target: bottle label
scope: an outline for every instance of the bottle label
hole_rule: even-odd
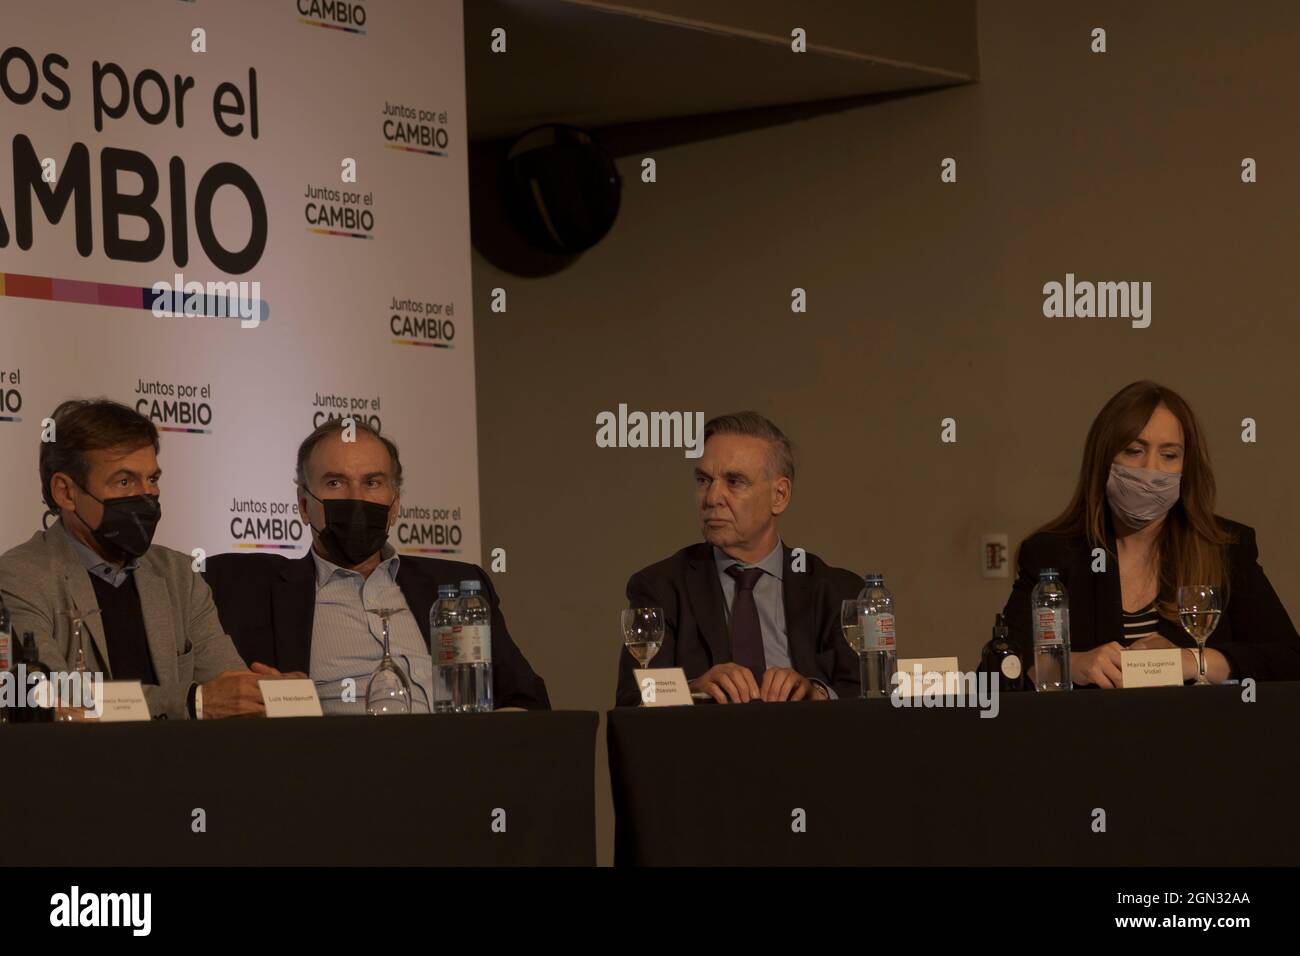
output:
[[[1039,608],[1034,611],[1034,642],[1036,646],[1057,646],[1063,644],[1065,635],[1064,626],[1064,610],[1052,608]]]
[[[435,628],[433,636],[433,655],[435,666],[454,663],[454,644],[453,627],[449,625],[440,625]]]
[[[893,613],[865,614],[864,650],[880,651],[893,650],[895,646],[895,619]]]
[[[481,663],[491,663],[490,624],[458,625],[440,627],[437,636],[438,641],[436,661],[439,666]]]
[[[1019,656],[1015,654],[1009,654],[1002,659],[1000,667],[1003,676],[1010,680],[1016,680],[1021,676],[1022,670],[1022,665]]]

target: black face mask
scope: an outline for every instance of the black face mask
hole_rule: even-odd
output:
[[[324,508],[325,528],[315,530],[329,560],[338,565],[349,567],[358,565],[381,549],[388,537],[388,517],[391,506],[359,499],[321,499],[303,487],[304,493],[320,502]]]
[[[161,513],[159,496],[143,494],[101,499],[86,491],[87,495],[103,505],[103,514],[98,527],[90,530],[94,538],[109,555],[119,555],[123,559],[141,557],[150,547]]]

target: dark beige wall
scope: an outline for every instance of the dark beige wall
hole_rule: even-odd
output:
[[[975,75],[979,72],[976,54],[968,42],[976,20],[975,0],[837,0],[635,0],[567,0],[572,3],[599,8],[643,11],[646,15],[668,17],[737,30],[748,36],[763,35],[787,42],[794,26],[802,27],[812,45],[853,53],[880,56],[890,60]]]
[[[659,183],[641,185],[634,157],[619,162],[626,184],[622,214],[611,236],[561,275],[518,280],[474,259],[484,549],[508,548],[508,573],[496,577],[514,635],[548,682],[555,707],[607,709],[612,703],[624,583],[631,572],[697,539],[690,465],[678,450],[598,450],[593,420],[600,409],[764,410],[796,440],[800,470],[784,537],[856,572],[880,568],[897,595],[902,656],[956,655],[970,668],[1010,585],[978,576],[978,535],[1006,530],[1013,543],[1063,507],[1074,481],[1086,428],[1105,398],[1131,380],[1149,376],[1179,389],[1203,418],[1220,486],[1220,513],[1258,527],[1262,563],[1294,618],[1300,615],[1300,454],[1296,446],[1297,374],[1296,210],[1300,208],[1300,134],[1294,121],[1300,78],[1300,6],[1289,4],[1092,3],[1086,15],[1055,4],[997,2],[980,6],[982,83],[657,153]],[[1070,272],[1094,280],[1151,280],[1152,327],[1139,331],[1120,319],[1044,319],[1041,286]],[[613,852],[602,733],[598,790],[603,861]],[[1091,27],[1108,28],[1110,53],[1088,53]],[[1240,183],[1241,157],[1259,160],[1260,183]],[[489,291],[508,289],[509,314],[489,312]],[[808,289],[809,313],[789,313],[793,286]],[[939,183],[942,157],[958,159],[958,183]],[[939,421],[957,419],[957,444],[940,444]],[[1258,444],[1240,442],[1240,420],[1258,420]]]

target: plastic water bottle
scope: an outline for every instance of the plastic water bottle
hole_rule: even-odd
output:
[[[1071,690],[1068,598],[1066,590],[1056,569],[1044,568],[1039,571],[1039,580],[1032,592],[1031,606],[1035,667],[1034,680],[1038,691],[1052,691]]]
[[[455,680],[455,642],[454,627],[457,622],[458,589],[455,585],[446,584],[438,586],[438,597],[430,611],[430,632],[434,663],[433,713],[448,713],[453,711]]]
[[[460,583],[461,594],[456,605],[457,622],[453,625],[454,644],[452,709],[457,712],[484,712],[493,710],[491,652],[491,607],[482,593],[482,583],[477,580],[467,580]]]
[[[865,663],[861,676],[865,683],[863,689],[865,698],[889,697],[892,691],[896,664],[894,601],[891,592],[884,586],[883,577],[880,573],[870,573],[865,576],[866,583],[858,598],[866,603],[862,616],[862,656]]]

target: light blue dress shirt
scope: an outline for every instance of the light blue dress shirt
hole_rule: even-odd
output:
[[[396,580],[400,559],[392,545],[385,544],[378,567],[367,577],[328,561],[312,549],[316,570],[316,592],[309,673],[316,685],[324,715],[364,715],[367,683],[383,656],[382,619],[371,610],[394,608],[406,609],[389,618],[390,654],[411,682],[411,713],[430,713],[433,696],[433,661],[426,642]],[[355,700],[344,701],[345,681],[351,681]]]
[[[782,542],[780,538],[771,552],[756,564],[747,564],[736,559],[714,545],[713,554],[724,595],[728,629],[737,583],[727,571],[733,565],[745,568],[757,567],[765,571],[755,584],[754,596],[762,634],[765,662],[768,668],[791,668],[791,662],[784,606],[783,577],[785,572]],[[832,699],[838,698],[835,691],[823,681],[809,676],[810,681],[823,688]]]
[[[139,568],[139,558],[132,558],[119,568],[102,557],[96,552],[87,546],[66,529],[62,527],[63,532],[72,545],[81,562],[87,571],[116,588],[120,587],[127,579],[130,573]]]

